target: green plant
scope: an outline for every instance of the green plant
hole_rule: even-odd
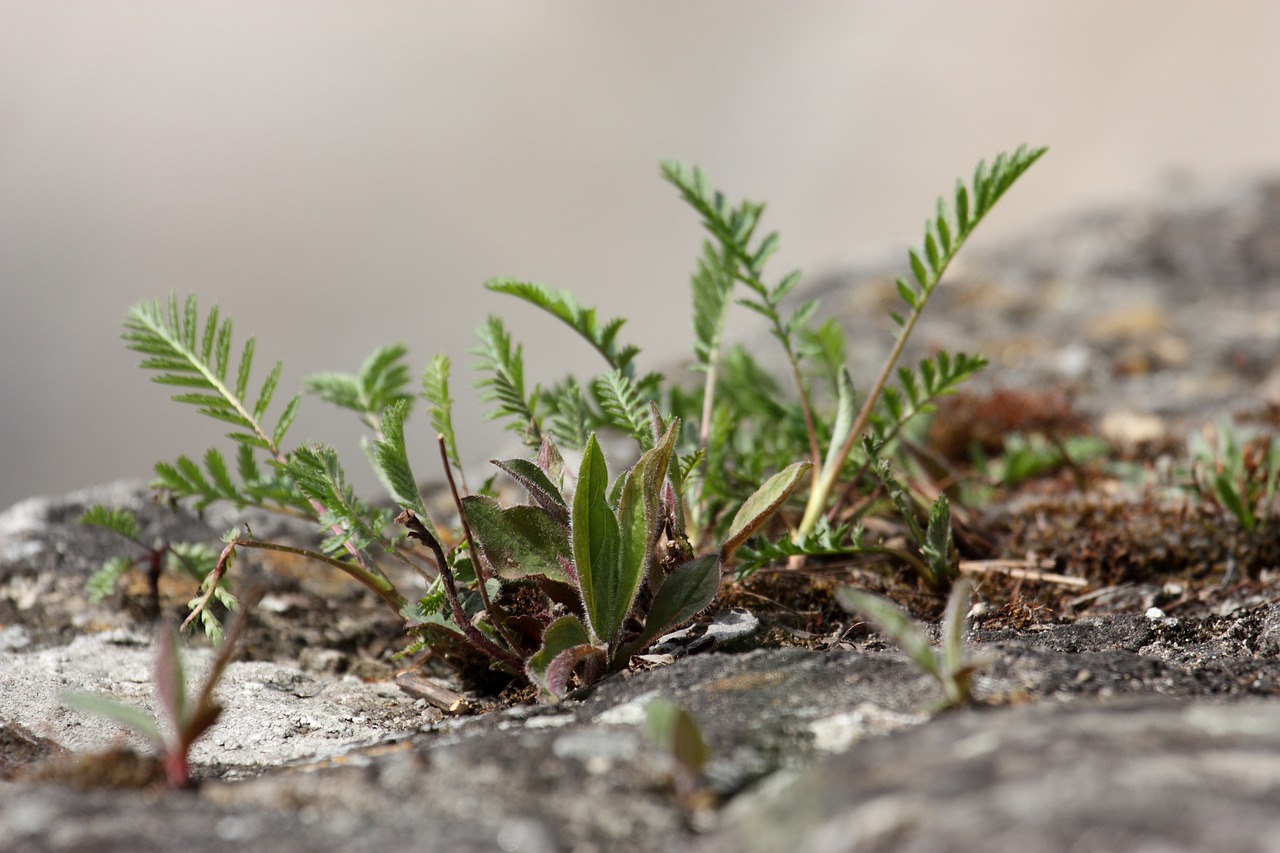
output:
[[[846,586],[838,587],[836,594],[837,601],[849,612],[858,614],[870,621],[900,647],[917,666],[936,680],[943,690],[944,698],[941,709],[956,708],[972,702],[972,675],[982,665],[980,661],[966,660],[964,653],[964,635],[973,592],[971,582],[963,578],[953,585],[942,624],[940,648],[934,649],[925,630],[895,605],[882,598]]]
[[[844,361],[843,336],[834,321],[813,325],[817,302],[783,307],[799,280],[798,271],[767,283],[764,266],[778,246],[778,234],[756,235],[764,205],[749,201],[731,207],[698,169],[666,162],[662,173],[701,216],[708,235],[692,282],[695,362],[706,377],[701,390],[687,391],[658,374],[637,371],[638,346],[620,341],[623,319],[602,320],[566,292],[508,279],[489,281],[488,289],[522,298],[561,319],[592,347],[604,364],[596,377],[571,376],[546,387],[526,384],[522,349],[498,317],[490,317],[478,332],[478,388],[493,417],[520,435],[537,458],[494,461],[528,493],[529,504],[503,508],[487,491],[463,495],[456,486],[463,472],[452,421],[449,358],[436,355],[423,373],[421,394],[438,437],[441,461],[462,520],[461,545],[447,549],[427,511],[405,450],[405,423],[414,403],[402,344],[379,348],[355,374],[328,372],[307,379],[306,390],[358,415],[370,431],[363,448],[399,509],[378,507],[356,495],[334,450],[322,444],[287,444],[301,397],[291,398],[272,422],[267,419],[281,371],[278,362],[251,395],[253,337],[232,357],[232,322],[213,308],[202,320],[194,297],[135,305],[126,319],[124,339],[156,381],[182,389],[174,398],[232,426],[235,470],[218,450],[156,466],[156,486],[171,498],[203,507],[218,500],[311,519],[326,533],[320,548],[290,547],[231,530],[187,622],[202,618],[240,547],[302,554],[345,571],[399,613],[421,647],[429,644],[464,665],[476,661],[536,684],[548,699],[564,695],[574,674],[583,682],[626,665],[629,656],[711,603],[723,571],[744,543],[780,510],[810,470],[808,508],[797,528],[772,548],[800,555],[861,546],[862,528],[832,525],[827,518],[869,483],[872,455],[890,455],[903,425],[984,366],[981,357],[940,353],[894,373],[901,349],[950,260],[994,202],[1044,151],[1021,149],[977,169],[971,188],[959,184],[950,215],[941,201],[921,251],[910,255],[915,284],[898,281],[898,291],[911,311],[898,317],[899,339],[869,392],[858,395]],[[764,317],[783,349],[797,393],[793,400],[742,347],[723,347],[723,327],[738,284],[746,290],[739,303]],[[611,480],[596,435],[616,431],[635,440],[640,460]],[[428,580],[428,593],[412,602],[382,570],[386,560],[398,561]],[[576,472],[568,470],[559,448],[583,455]],[[921,545],[944,541],[942,515]],[[820,416],[815,399],[835,400],[828,418]],[[866,432],[868,453],[853,457],[854,444]],[[832,497],[838,476],[847,479],[843,496]]]
[[[574,671],[586,683],[621,667],[663,633],[688,620],[710,604],[718,590],[723,566],[734,552],[793,490],[808,466],[798,462],[772,477],[744,504],[716,552],[697,557],[683,550],[677,537],[667,539],[671,548],[659,559],[659,543],[676,522],[668,474],[678,422],[665,427],[656,412],[652,415],[655,440],[636,463],[610,484],[606,461],[593,432],[588,438],[571,500],[563,498],[563,465],[542,467],[519,458],[494,463],[526,488],[531,504],[503,507],[487,496],[473,495],[460,498],[463,525],[473,557],[502,582],[515,585],[533,580],[555,606],[515,619],[490,597],[486,608],[493,617],[494,637],[468,632],[466,608],[459,597],[453,571],[438,539],[409,508],[397,520],[433,553],[441,568],[446,609],[421,608],[411,626],[437,630],[455,642],[469,643],[508,665],[518,665],[546,700],[563,698]],[[542,459],[558,457],[549,438],[544,440]]]
[[[1191,435],[1189,443],[1191,489],[1201,498],[1225,509],[1234,517],[1247,534],[1264,528],[1275,514],[1274,502],[1280,469],[1280,446],[1270,434],[1244,439],[1241,432],[1231,421],[1224,419],[1212,430]]]
[[[700,783],[703,771],[710,757],[710,749],[695,718],[688,710],[666,699],[655,699],[646,706],[646,722],[651,736],[659,748],[671,758],[673,765],[671,780],[677,800],[686,808],[696,807],[700,793],[705,792]]]
[[[218,560],[218,553],[202,543],[176,542],[159,542],[151,546],[141,540],[137,515],[127,510],[96,505],[91,507],[78,519],[79,523],[108,529],[137,546],[143,552],[135,558],[115,557],[109,559],[85,582],[90,603],[98,603],[114,590],[122,576],[132,568],[145,565],[150,592],[150,609],[154,615],[159,615],[159,580],[162,570],[181,572],[199,582],[202,593],[210,593],[229,610],[238,610],[238,602],[224,584],[214,584],[209,581]],[[202,628],[214,644],[222,642],[222,626],[214,614],[206,608],[201,613]]]
[[[187,458],[157,466],[157,486],[173,498],[192,500],[199,507],[218,499],[313,519],[327,535],[318,550],[259,540],[239,528],[230,532],[188,620],[207,619],[207,607],[241,547],[301,554],[339,568],[378,594],[419,637],[418,644],[442,647],[458,658],[478,657],[511,676],[530,679],[551,700],[564,694],[575,671],[586,682],[620,667],[663,632],[696,615],[717,593],[723,564],[790,494],[808,466],[794,463],[770,479],[742,507],[714,552],[697,558],[687,544],[675,495],[683,469],[672,453],[680,421],[666,425],[653,407],[637,408],[620,373],[600,383],[602,398],[621,417],[633,418],[643,453],[636,464],[611,481],[594,433],[589,433],[577,478],[570,478],[555,442],[542,439],[537,460],[513,459],[494,463],[528,491],[531,504],[504,508],[487,495],[454,495],[461,514],[465,546],[445,551],[423,501],[406,452],[404,426],[411,404],[403,347],[383,347],[366,361],[359,374],[326,373],[309,378],[307,388],[332,403],[357,412],[372,432],[365,451],[401,511],[376,508],[356,495],[332,447],[307,443],[287,452],[283,446],[299,402],[293,397],[272,430],[264,422],[280,367],[272,369],[254,401],[247,397],[255,342],[249,338],[236,365],[231,362],[231,322],[214,309],[202,323],[193,297],[181,309],[173,296],[166,307],[147,302],[131,310],[124,335],[130,347],[147,355],[142,366],[159,371],[157,381],[193,389],[174,397],[237,427],[229,436],[238,444],[235,478],[218,450],[207,451],[203,468]],[[422,382],[449,483],[460,468],[450,409],[448,360],[438,357],[429,363]],[[412,603],[377,564],[388,556],[411,567],[430,581],[428,593]],[[492,366],[484,383],[500,392],[522,381],[508,359]],[[409,540],[425,544],[431,557],[425,562]]]
[[[495,375],[485,383],[494,418],[503,418],[535,448],[545,433],[575,445],[592,429],[616,428],[646,442],[643,412],[653,402],[698,427],[681,438],[675,451],[682,470],[678,479],[688,531],[695,543],[710,541],[725,524],[750,483],[800,457],[811,461],[811,476],[804,513],[783,543],[751,553],[830,554],[831,520],[843,511],[852,496],[869,487],[870,456],[855,452],[868,434],[878,454],[893,455],[897,438],[907,423],[980,370],[987,363],[980,356],[939,352],[912,368],[898,367],[903,347],[952,259],[995,203],[1046,150],[1021,148],[977,166],[970,186],[958,181],[950,208],[939,198],[936,218],[926,223],[922,249],[908,253],[913,280],[899,279],[896,287],[907,311],[891,314],[899,333],[890,353],[866,392],[858,393],[845,360],[843,334],[834,320],[815,325],[816,299],[788,307],[788,299],[801,279],[797,270],[770,281],[765,267],[780,243],[777,232],[759,233],[764,204],[744,201],[732,206],[699,169],[667,161],[662,173],[700,217],[708,236],[691,280],[695,369],[705,374],[701,389],[689,391],[670,385],[658,374],[636,375],[637,347],[619,345],[620,318],[600,324],[595,310],[578,304],[571,295],[536,283],[499,279],[488,282],[489,289],[518,297],[558,317],[585,339],[604,359],[609,372],[589,381],[572,376],[548,388],[524,386],[522,352],[494,317],[482,335],[482,365]],[[793,388],[793,396],[742,347],[725,347],[722,332],[735,302],[763,317],[783,352]],[[850,529],[848,548],[857,547],[859,528]]]
[[[62,694],[62,701],[79,710],[111,719],[143,736],[157,749],[167,782],[172,788],[190,787],[189,752],[195,742],[216,723],[223,709],[213,695],[240,638],[247,618],[243,612],[233,624],[210,669],[193,697],[188,694],[185,671],[177,632],[169,625],[157,632],[154,678],[157,702],[165,722],[163,726],[139,709],[93,694],[70,692]]]

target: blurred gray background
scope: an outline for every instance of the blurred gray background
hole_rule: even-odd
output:
[[[355,368],[376,345],[399,340],[410,345],[416,372],[434,351],[453,356],[464,456],[492,455],[496,430],[481,426],[466,351],[485,314],[500,311],[526,346],[531,381],[556,375],[592,354],[530,308],[480,288],[488,277],[507,274],[570,289],[607,315],[631,317],[623,336],[646,347],[645,366],[666,364],[689,346],[687,280],[700,239],[696,219],[656,175],[660,157],[699,162],[731,196],[769,200],[768,226],[783,232],[777,270],[800,266],[814,276],[868,252],[906,252],[939,195],[981,158],[1026,142],[1053,147],[977,233],[987,244],[1047,215],[1157,192],[1171,181],[1214,182],[1280,168],[1280,3],[1097,0],[861,2],[609,2],[269,3],[0,0],[0,505],[120,477],[147,477],[154,462],[222,444],[222,430],[150,383],[117,338],[128,305],[176,290],[222,306],[258,344],[258,375],[282,358],[281,403],[311,371]],[[355,448],[360,428],[313,397],[305,401],[293,435]],[[419,475],[435,476],[426,419],[411,421]]]

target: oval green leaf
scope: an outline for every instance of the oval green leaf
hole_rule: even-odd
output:
[[[722,543],[719,554],[721,562],[727,563],[734,553],[782,504],[792,493],[804,475],[813,465],[808,462],[796,462],[771,477],[754,493],[744,503],[735,516],[728,533]]]

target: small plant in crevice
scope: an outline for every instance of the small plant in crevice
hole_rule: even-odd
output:
[[[191,787],[189,756],[192,745],[218,721],[223,709],[214,697],[214,692],[231,660],[247,620],[247,607],[232,624],[226,638],[199,688],[191,695],[186,684],[186,674],[177,631],[171,626],[164,626],[157,632],[154,679],[157,703],[164,722],[159,724],[154,718],[138,709],[95,694],[72,692],[62,694],[62,702],[79,710],[113,720],[143,736],[155,747],[166,782],[171,788]]]
[[[961,579],[952,586],[941,628],[941,645],[935,649],[925,630],[900,608],[880,597],[845,586],[838,588],[836,594],[837,602],[848,611],[866,618],[901,648],[916,665],[938,682],[944,693],[944,699],[938,709],[954,709],[973,702],[971,677],[983,662],[965,658],[964,639],[973,591],[971,583],[966,579]]]
[[[490,317],[478,331],[478,388],[491,416],[522,437],[532,456],[493,461],[499,472],[522,487],[529,502],[509,507],[497,502],[491,481],[468,493],[452,418],[451,361],[442,354],[430,359],[414,395],[404,345],[382,346],[353,374],[329,372],[309,377],[305,390],[357,415],[369,431],[363,450],[397,506],[382,508],[356,494],[334,449],[323,444],[289,442],[302,397],[293,396],[269,419],[282,365],[252,384],[253,337],[233,351],[233,322],[215,307],[202,316],[194,299],[138,303],[128,314],[123,338],[158,382],[179,388],[174,399],[231,426],[234,460],[215,450],[157,465],[155,486],[169,498],[202,508],[216,501],[310,519],[325,536],[319,547],[293,547],[231,530],[185,625],[205,616],[240,548],[296,553],[336,567],[368,588],[402,618],[418,649],[430,647],[465,667],[474,664],[535,685],[546,700],[627,665],[630,657],[710,604],[728,566],[743,578],[766,560],[862,550],[863,531],[853,505],[884,484],[904,426],[983,367],[981,357],[940,352],[909,368],[897,366],[904,345],[949,264],[984,215],[1045,150],[1020,148],[979,167],[926,225],[923,246],[909,254],[912,279],[896,283],[904,308],[893,350],[868,388],[859,391],[845,362],[843,334],[835,322],[813,323],[818,303],[784,304],[799,282],[798,271],[769,281],[765,267],[778,245],[777,233],[758,233],[764,205],[747,201],[731,206],[698,169],[665,162],[662,173],[700,217],[708,234],[692,280],[695,366],[705,375],[700,389],[686,389],[659,373],[640,373],[637,346],[620,340],[624,319],[605,320],[566,292],[506,278],[486,285],[547,310],[584,339],[602,362],[597,375],[570,376],[546,386],[526,381],[522,349],[498,317]],[[461,524],[457,535],[446,535],[428,513],[406,451],[405,423],[418,398],[425,401]],[[789,392],[743,348],[724,345],[727,313],[735,302],[763,317],[786,358],[794,391]],[[908,521],[921,556],[905,555],[926,582],[942,592],[954,572],[946,501],[932,505],[926,530]],[[639,461],[612,476],[599,445],[604,433],[623,434],[635,442]],[[387,572],[392,562],[413,570],[428,586],[409,595]],[[787,531],[746,542],[782,510]],[[795,491],[805,503],[787,506]]]
[[[646,706],[646,722],[649,733],[661,752],[671,759],[672,766],[670,777],[673,792],[680,806],[689,811],[714,805],[715,797],[705,784],[702,774],[711,756],[711,751],[693,714],[683,707],[666,699],[655,699]]]
[[[150,545],[142,541],[138,519],[134,513],[125,509],[94,505],[79,517],[78,523],[107,529],[134,544],[142,553],[133,558],[112,557],[87,579],[85,587],[90,602],[96,604],[112,593],[124,575],[133,568],[145,567],[149,593],[148,608],[153,619],[160,615],[160,576],[164,570],[181,573],[200,583],[201,594],[211,594],[230,611],[238,610],[239,604],[224,583],[211,584],[210,577],[217,564],[218,552],[201,543],[163,541]],[[201,613],[202,629],[216,645],[222,641],[222,626],[216,616],[206,608]]]

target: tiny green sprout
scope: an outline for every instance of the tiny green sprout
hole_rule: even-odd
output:
[[[177,631],[170,626],[161,628],[156,637],[155,678],[156,698],[166,725],[162,726],[155,719],[138,709],[95,694],[68,692],[61,695],[63,702],[82,711],[111,719],[143,736],[156,748],[167,782],[173,788],[191,787],[189,755],[192,745],[217,722],[223,709],[212,695],[230,660],[246,620],[243,613],[234,623],[211,668],[194,696],[189,695],[185,679],[185,672]]]
[[[652,701],[646,706],[646,720],[650,735],[659,748],[673,760],[671,780],[678,801],[687,808],[695,807],[702,787],[700,783],[702,773],[710,757],[710,749],[705,740],[696,719],[688,710],[668,700],[659,698]]]
[[[900,647],[919,668],[937,680],[945,695],[939,709],[957,708],[972,702],[971,676],[982,665],[980,661],[966,660],[964,653],[964,637],[973,591],[971,582],[963,577],[953,585],[942,624],[940,648],[933,647],[924,629],[902,610],[883,598],[845,586],[839,587],[836,593],[837,602],[849,612],[858,614],[870,621]]]

